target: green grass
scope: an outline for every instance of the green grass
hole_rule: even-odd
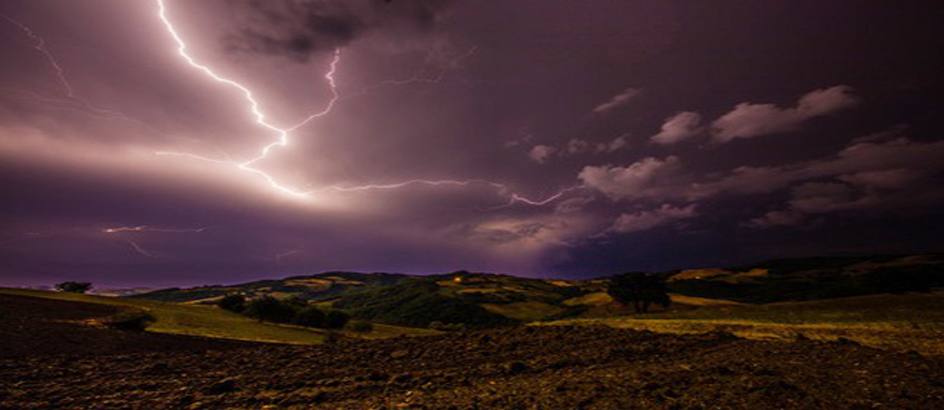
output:
[[[212,306],[173,303],[150,300],[113,297],[105,297],[63,292],[54,292],[18,289],[0,288],[0,293],[100,304],[147,310],[157,318],[157,322],[150,326],[147,331],[155,332],[265,342],[297,344],[316,344],[323,343],[327,332],[320,330],[288,325],[264,323]],[[426,335],[439,333],[435,331],[377,324],[373,332],[363,333],[341,331],[341,335],[358,338],[382,338],[403,335]]]
[[[485,309],[491,312],[525,322],[539,320],[562,313],[566,309],[542,302],[532,301],[526,302],[516,302],[505,304],[481,304]]]

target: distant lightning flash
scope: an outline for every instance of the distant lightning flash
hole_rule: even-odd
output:
[[[33,49],[42,54],[54,71],[58,82],[68,99],[94,114],[105,118],[120,119],[141,124],[141,122],[130,118],[122,113],[97,107],[87,100],[76,95],[74,87],[69,80],[63,67],[47,47],[47,43],[45,39],[37,34],[33,29],[19,21],[12,18],[4,14],[0,13],[0,17],[19,28],[23,33],[33,41]],[[36,95],[36,98],[41,101],[49,98]],[[29,92],[24,92],[28,94],[34,94]]]
[[[102,229],[102,233],[110,234],[155,232],[162,233],[201,233],[210,227],[192,228],[163,228],[140,225],[138,226],[121,226]],[[153,252],[149,251],[143,247],[136,241],[125,235],[118,236],[125,242],[132,247],[134,251],[146,257],[158,259],[166,256]]]
[[[142,255],[152,258],[160,258],[161,256],[152,252],[148,251],[142,247],[136,242],[130,239],[124,239],[134,250]]]
[[[159,228],[144,226],[120,226],[122,227],[107,228],[102,230],[102,232],[107,233],[136,232],[150,232],[173,233],[201,233],[210,227],[192,228]]]
[[[236,166],[239,170],[255,174],[264,180],[272,187],[280,191],[294,196],[305,197],[317,192],[332,191],[345,192],[402,188],[412,185],[444,186],[442,185],[468,186],[474,184],[482,184],[494,187],[504,192],[511,192],[507,185],[488,181],[476,180],[425,180],[419,179],[389,184],[374,184],[351,187],[331,186],[308,191],[301,191],[281,185],[275,178],[264,171],[254,167],[254,164],[266,158],[274,147],[287,147],[291,132],[306,125],[315,119],[322,117],[330,113],[339,98],[335,76],[341,55],[341,48],[336,49],[328,71],[324,76],[331,90],[331,98],[322,111],[310,115],[296,125],[286,128],[281,128],[269,122],[260,104],[255,98],[251,90],[245,86],[230,79],[220,76],[209,67],[198,62],[188,52],[188,46],[178,32],[168,16],[165,0],[155,0],[158,8],[158,15],[165,28],[177,45],[177,53],[192,67],[202,72],[215,81],[229,86],[238,90],[249,104],[250,111],[258,125],[275,133],[277,137],[275,142],[265,145],[258,156],[243,162],[236,162],[209,158],[190,153],[160,151],[156,155],[171,155]],[[533,200],[512,192],[508,204],[498,207],[502,208],[518,203],[540,206],[545,205],[582,186],[578,186],[563,190],[542,200]],[[444,69],[434,78],[423,78],[417,75],[410,79],[385,83],[378,86],[400,85],[416,82],[439,82],[442,78]],[[456,61],[466,58],[475,52],[473,47],[466,53],[458,57]]]
[[[507,185],[485,180],[431,180],[416,179],[392,184],[377,184],[349,187],[331,186],[312,191],[313,192],[321,192],[330,190],[342,192],[348,192],[372,190],[382,190],[403,188],[412,185],[445,186],[468,186],[477,184],[489,186],[499,189],[500,191],[509,192],[510,188]],[[540,200],[533,200],[516,193],[511,192],[509,202],[495,207],[487,208],[484,210],[494,210],[506,208],[518,203],[522,203],[534,206],[541,206],[546,205],[562,197],[568,193],[573,191],[586,188],[583,184],[563,189],[552,195]]]
[[[33,48],[45,56],[48,61],[55,71],[60,84],[65,89],[66,93],[69,97],[74,97],[74,89],[66,77],[64,71],[55,58],[46,47],[46,40],[34,33],[32,29],[20,22],[4,14],[0,14],[0,17],[17,26],[29,37],[35,42]]]
[[[382,88],[407,85],[418,83],[435,84],[442,83],[448,68],[440,68],[436,74],[432,76],[424,76],[425,66],[410,78],[399,80],[387,80],[350,95],[345,98],[351,98],[366,95],[371,92]],[[460,62],[472,56],[476,51],[477,47],[471,47],[468,51],[452,59],[446,66],[453,67],[459,65]]]

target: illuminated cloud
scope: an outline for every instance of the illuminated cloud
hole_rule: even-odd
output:
[[[536,162],[540,164],[546,163],[557,150],[557,148],[551,146],[545,145],[535,145],[529,152],[529,158]]]
[[[653,210],[643,211],[632,213],[624,213],[618,217],[608,231],[618,233],[630,233],[646,231],[661,226],[680,220],[692,218],[696,216],[695,205],[691,205],[684,207],[676,207],[668,204],[665,204]]]
[[[651,142],[665,145],[672,144],[701,135],[706,130],[701,124],[702,118],[700,114],[693,112],[681,112],[671,117],[667,118],[661,128],[660,132],[650,138]]]
[[[841,85],[823,89],[815,90],[803,96],[795,107],[787,108],[781,108],[771,104],[740,103],[731,111],[725,114],[713,122],[712,126],[713,140],[717,142],[727,142],[740,138],[749,138],[771,134],[787,132],[797,130],[806,120],[834,113],[855,106],[859,100],[852,93],[852,87]]]
[[[662,196],[663,192],[664,182],[674,176],[681,168],[679,160],[676,156],[670,156],[662,160],[652,157],[648,157],[627,166],[614,166],[610,165],[598,166],[587,166],[579,173],[578,178],[587,186],[598,190],[613,200],[619,200]]]
[[[558,147],[542,144],[533,147],[529,153],[529,157],[536,162],[543,164],[555,157],[565,158],[583,154],[596,154],[613,153],[628,148],[629,144],[627,135],[623,135],[609,141],[599,142],[593,142],[577,138],[572,139]]]
[[[637,97],[641,94],[641,90],[631,87],[626,89],[621,93],[614,96],[609,100],[593,108],[592,112],[599,115],[605,115],[618,108],[625,105],[633,99]]]

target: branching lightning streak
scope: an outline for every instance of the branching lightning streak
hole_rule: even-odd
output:
[[[41,53],[55,72],[55,75],[60,85],[69,99],[79,104],[84,108],[99,116],[106,118],[117,118],[137,123],[141,122],[131,119],[122,113],[97,107],[87,100],[76,95],[74,88],[68,78],[63,67],[48,49],[46,40],[28,26],[4,14],[0,14],[0,18],[4,19],[16,26],[28,37],[33,41],[33,47],[37,52]],[[37,96],[40,100],[46,97]]]
[[[252,166],[257,162],[266,158],[271,150],[276,147],[284,147],[288,145],[291,132],[306,125],[315,119],[329,114],[339,98],[335,76],[340,58],[341,49],[336,49],[328,71],[324,76],[330,87],[332,97],[322,111],[310,115],[296,125],[283,129],[269,122],[261,107],[250,89],[239,83],[216,74],[211,68],[198,62],[187,52],[188,46],[178,32],[168,16],[165,0],[155,0],[158,7],[158,16],[177,46],[177,54],[194,68],[202,72],[215,81],[229,86],[238,90],[249,104],[250,110],[258,125],[277,134],[277,141],[264,146],[258,156],[243,162],[235,162],[204,157],[190,153],[160,151],[154,154],[186,157],[215,163],[232,165],[243,171],[255,174],[263,179],[272,187],[280,191],[294,196],[305,197],[313,193],[328,191],[347,192],[372,190],[395,189],[413,185],[441,186],[445,185],[466,186],[473,184],[485,184],[506,192],[511,192],[509,203],[493,209],[503,208],[518,203],[540,206],[545,205],[582,186],[572,187],[540,200],[533,200],[512,192],[507,185],[483,180],[430,180],[418,179],[389,184],[372,184],[352,187],[330,186],[308,191],[301,191],[281,185],[276,179],[264,171]],[[412,79],[386,82],[372,88],[394,85],[401,85],[416,82],[440,82],[446,70],[442,69],[435,78],[421,78],[418,73]],[[457,58],[454,62],[467,58],[475,52],[474,48]]]
[[[340,58],[340,49],[336,49],[329,71],[325,76],[331,88],[333,96],[323,111],[311,115],[298,124],[287,129],[283,129],[268,122],[258,102],[250,89],[232,80],[219,76],[210,68],[197,62],[187,51],[187,45],[177,31],[175,27],[168,17],[164,0],[156,0],[158,7],[158,15],[165,28],[177,44],[177,52],[188,64],[210,77],[214,80],[239,90],[250,105],[250,110],[254,117],[257,124],[277,134],[277,141],[267,145],[262,149],[260,155],[242,163],[236,163],[210,159],[192,154],[168,152],[157,152],[158,155],[170,155],[185,156],[198,159],[231,164],[244,171],[253,173],[261,177],[274,188],[286,193],[297,196],[307,196],[306,192],[298,191],[281,185],[270,175],[252,165],[266,157],[271,149],[277,146],[283,147],[288,144],[290,132],[308,123],[312,120],[329,113],[338,97],[334,75]]]

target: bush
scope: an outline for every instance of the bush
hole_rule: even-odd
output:
[[[306,307],[296,312],[292,320],[292,323],[297,325],[309,327],[315,327],[319,328],[324,327],[326,320],[326,314],[319,309],[314,307]]]
[[[328,329],[342,329],[347,323],[350,319],[350,315],[344,311],[336,310],[332,310],[327,313],[325,320],[324,327]]]
[[[225,310],[233,312],[239,313],[246,309],[246,300],[244,296],[237,294],[233,294],[222,297],[217,303],[217,306]]]
[[[93,287],[90,282],[85,282],[67,281],[55,285],[55,288],[60,291],[76,293],[85,293]]]
[[[106,326],[115,329],[131,331],[142,331],[158,320],[152,314],[146,311],[136,310],[130,310],[116,314],[105,319],[101,322]]]
[[[367,321],[355,321],[351,322],[349,326],[350,330],[357,332],[361,332],[365,333],[373,331],[374,327],[372,323]]]
[[[287,323],[291,321],[295,315],[295,309],[273,297],[269,296],[265,296],[248,302],[244,314],[250,317],[256,318],[260,321],[266,321],[282,323]]]

